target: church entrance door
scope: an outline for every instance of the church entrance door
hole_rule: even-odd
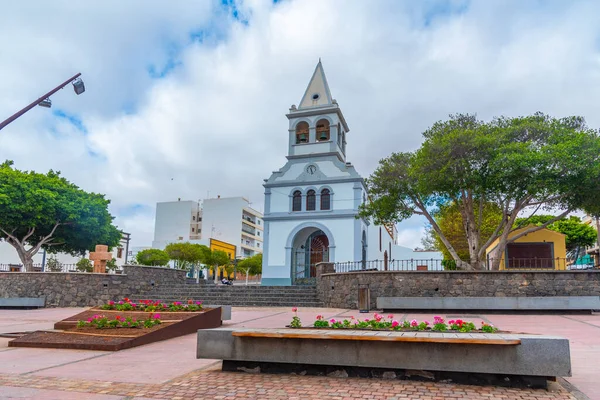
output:
[[[329,260],[329,240],[323,231],[312,229],[314,231],[306,237],[306,233],[302,235],[304,239],[300,245],[292,249],[292,283],[295,285],[312,284],[316,284],[316,264],[322,262]]]

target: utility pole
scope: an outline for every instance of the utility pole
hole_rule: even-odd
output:
[[[72,77],[31,103],[27,106],[0,123],[0,131],[9,124],[36,106],[42,104],[46,107],[50,107],[51,103],[48,101],[50,96],[62,89],[70,83],[73,83],[74,89],[76,94],[79,95],[85,91],[85,87],[82,80],[80,79],[81,73],[78,73]]]

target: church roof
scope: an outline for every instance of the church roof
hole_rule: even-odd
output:
[[[304,109],[308,108],[329,106],[333,104],[331,94],[320,58],[311,79],[299,105],[298,109]]]

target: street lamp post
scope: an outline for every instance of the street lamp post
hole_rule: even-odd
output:
[[[51,106],[50,96],[62,89],[70,83],[73,83],[73,87],[76,94],[79,95],[85,91],[85,87],[83,81],[80,79],[81,73],[78,73],[58,86],[34,101],[27,106],[11,116],[7,119],[0,123],[0,131],[9,124],[33,108],[38,105],[43,107],[50,108]]]

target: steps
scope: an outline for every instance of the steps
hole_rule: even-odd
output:
[[[195,285],[182,283],[177,285],[168,285],[156,287],[145,295],[142,299],[160,300],[164,302],[170,302],[177,301],[184,302],[188,300],[201,301],[205,304],[214,305],[249,306],[260,307],[323,307],[323,303],[319,300],[315,286],[263,286],[257,285],[247,286],[243,285],[233,286],[206,284]],[[141,300],[136,297],[136,301]]]

